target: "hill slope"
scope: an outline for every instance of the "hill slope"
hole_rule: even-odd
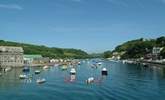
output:
[[[40,54],[45,57],[56,58],[86,58],[90,56],[85,52],[81,50],[77,49],[68,49],[58,48],[52,47],[48,47],[41,45],[36,45],[30,44],[20,43],[8,41],[0,40],[0,46],[18,46],[23,47],[24,51],[24,54]]]
[[[154,39],[142,39],[144,38],[129,41],[122,44],[116,47],[112,52],[110,51],[108,51],[104,52],[104,57],[106,58],[111,57],[113,52],[119,52],[117,53],[126,52],[121,56],[123,59],[132,58],[138,58],[142,57],[147,54],[150,53],[152,53],[152,49],[154,46],[157,47],[164,47],[164,48],[161,53],[160,55],[164,58],[165,58],[165,37],[164,36]]]

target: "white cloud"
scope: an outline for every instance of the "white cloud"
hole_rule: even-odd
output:
[[[22,7],[16,4],[0,4],[0,8],[9,9],[13,9],[20,10],[24,9]]]

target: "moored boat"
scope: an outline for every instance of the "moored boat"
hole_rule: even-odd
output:
[[[40,74],[42,72],[40,70],[36,70],[35,73],[36,74]]]
[[[71,75],[75,75],[76,73],[76,72],[75,68],[72,68],[70,72]]]
[[[78,62],[78,65],[82,64],[80,63],[82,62]]]
[[[94,77],[89,77],[86,81],[87,84],[94,83]]]
[[[59,66],[59,64],[54,64],[54,68],[55,67]]]
[[[29,72],[30,70],[30,68],[28,67],[24,67],[22,71],[25,72]]]
[[[63,70],[67,70],[67,66],[65,65],[64,65],[60,68]]]
[[[22,74],[18,76],[20,77],[18,78],[22,79],[26,79],[27,77],[27,75]]]
[[[100,62],[96,63],[99,65],[102,65],[102,63]]]
[[[43,69],[48,69],[50,67],[48,66],[44,66]]]
[[[10,67],[8,67],[3,70],[6,72],[11,71],[13,69]]]
[[[46,79],[44,78],[40,79],[37,79],[36,83],[37,82],[39,84],[45,83],[46,81]]]
[[[150,66],[146,63],[141,64],[145,67],[149,67]]]
[[[103,68],[101,73],[102,73],[103,76],[107,76],[108,74],[108,72],[106,68]]]

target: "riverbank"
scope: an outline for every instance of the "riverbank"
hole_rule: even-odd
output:
[[[165,62],[158,60],[140,60],[134,59],[132,60],[122,60],[122,63],[135,64],[146,66],[152,66],[161,67],[165,67]]]

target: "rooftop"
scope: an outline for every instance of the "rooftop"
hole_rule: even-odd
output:
[[[0,52],[23,52],[23,48],[21,47],[8,46],[0,46]]]
[[[24,55],[24,58],[42,58],[42,55],[39,55],[36,54],[32,55]]]

